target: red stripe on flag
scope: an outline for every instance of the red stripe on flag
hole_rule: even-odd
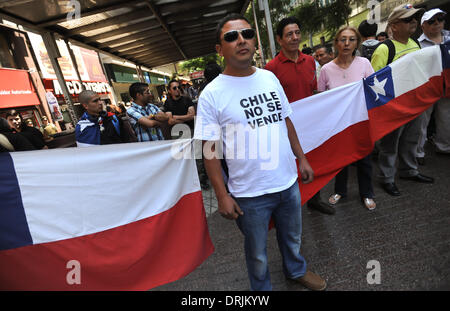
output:
[[[105,231],[75,238],[54,242],[29,246],[0,252],[0,290],[145,290],[180,279],[190,273],[208,257],[214,250],[208,230],[201,191],[183,196],[174,207],[158,215]],[[73,266],[65,267],[70,260],[77,260],[80,264],[80,284],[69,285],[66,278],[73,279]]]
[[[428,82],[417,88],[399,96],[384,105],[369,110],[369,117],[372,134],[372,138],[374,142],[378,140],[394,130],[414,119],[420,115],[424,111],[430,107],[443,96],[443,76],[436,76],[431,78]]]
[[[302,204],[306,203],[311,197],[321,189],[344,167],[366,156],[372,152],[373,148],[373,144],[370,138],[370,130],[368,121],[363,121],[350,126],[341,132],[333,136],[321,145],[307,153],[306,156],[314,172],[314,182],[307,184],[300,183],[300,190],[302,198]],[[299,171],[299,177],[301,176]]]

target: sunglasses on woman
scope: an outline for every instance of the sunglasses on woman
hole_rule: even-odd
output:
[[[235,41],[238,39],[239,33],[241,34],[243,38],[247,40],[252,39],[255,37],[255,30],[250,28],[248,28],[246,29],[229,31],[224,34],[223,38],[225,41],[230,43]]]
[[[445,20],[444,17],[436,17],[431,19],[430,19],[426,21],[429,25],[431,25],[435,23],[436,21],[441,22],[443,22]]]

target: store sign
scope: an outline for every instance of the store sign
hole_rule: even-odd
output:
[[[78,71],[82,81],[107,82],[107,81],[98,58],[97,52],[89,50],[73,45],[69,46],[72,50],[77,64]],[[57,79],[55,72],[41,36],[30,32],[28,32],[28,36],[44,79]],[[78,77],[74,68],[66,43],[62,40],[56,40],[57,45],[61,56],[58,61],[65,80],[78,80]]]
[[[203,78],[204,76],[204,71],[196,71],[198,72],[194,72],[190,74],[190,78],[192,79],[196,79]]]
[[[86,90],[91,90],[99,94],[111,93],[111,88],[108,83],[104,82],[84,82],[80,83],[79,81],[66,81],[66,85],[70,94],[72,95],[76,95],[80,94],[83,89],[82,84]],[[52,80],[53,85],[53,89],[56,96],[63,94],[61,87],[58,80]]]
[[[6,69],[1,68],[0,71],[0,108],[12,108],[16,107],[38,105],[41,104],[35,91],[29,74],[26,70]]]

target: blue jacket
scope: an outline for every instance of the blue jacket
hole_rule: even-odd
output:
[[[114,143],[118,143],[122,142],[120,136],[120,126],[119,121],[115,115],[109,117],[106,112],[101,112],[100,116],[96,118],[92,117],[86,111],[77,123],[75,130],[75,135],[78,148],[79,147],[84,147],[93,145],[97,145]]]

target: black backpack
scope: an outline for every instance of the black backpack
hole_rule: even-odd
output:
[[[367,58],[370,62],[372,57],[372,56],[377,47],[383,42],[379,42],[379,43],[373,46],[371,46],[361,45],[361,56]]]

